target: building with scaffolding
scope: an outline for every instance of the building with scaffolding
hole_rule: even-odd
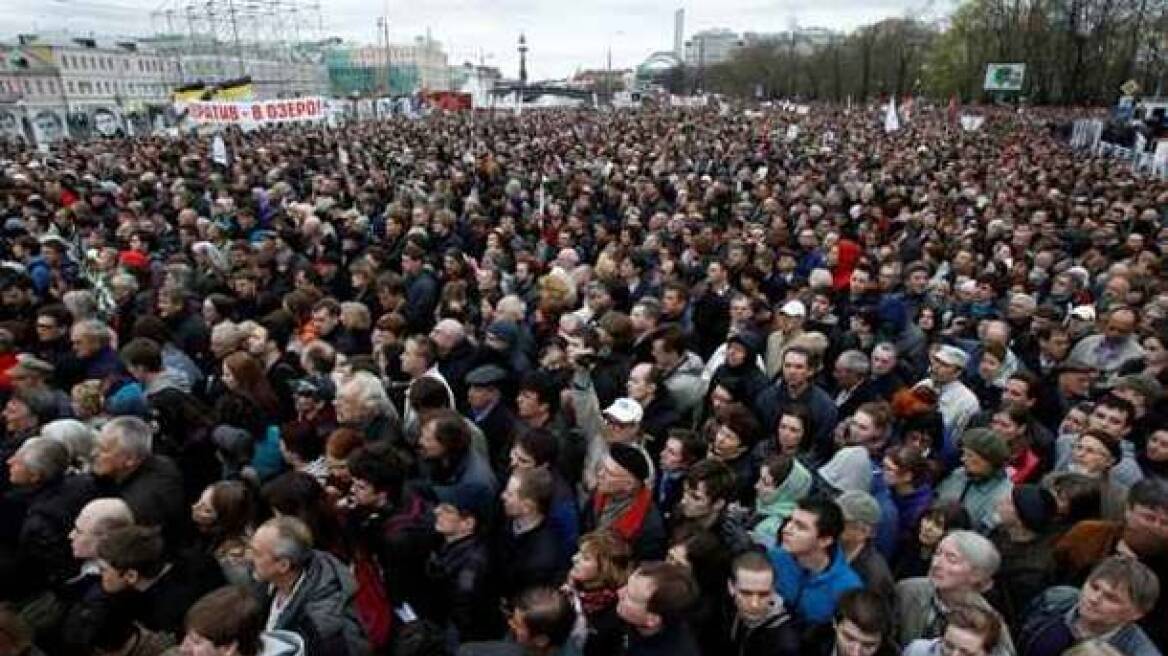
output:
[[[440,91],[451,90],[458,87],[447,56],[440,43],[428,35],[415,37],[414,42],[371,45],[342,45],[332,48],[327,56],[328,70],[332,93],[337,96],[399,96],[423,90]]]
[[[329,82],[326,54],[335,41],[323,38],[323,19],[319,2],[312,4],[299,0],[168,0],[151,15],[156,35],[143,41],[172,61],[172,78],[169,82],[173,88],[202,84],[211,86],[242,78],[250,78],[254,99],[267,99],[329,94]]]

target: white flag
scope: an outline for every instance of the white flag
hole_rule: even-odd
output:
[[[1157,165],[1164,167],[1168,165],[1168,139],[1161,139],[1157,141],[1154,153],[1154,159]]]
[[[213,137],[212,144],[212,161],[225,167],[228,166],[228,155],[226,145],[221,135],[217,134]]]
[[[541,219],[545,216],[546,204],[546,195],[545,186],[547,182],[547,175],[541,175],[539,191],[539,215]]]
[[[900,125],[899,118],[896,111],[895,97],[891,97],[888,105],[884,122],[884,128],[886,133],[890,133],[900,130]]]
[[[980,116],[962,115],[960,118],[960,122],[963,130],[971,132],[978,131],[985,121],[985,118]]]

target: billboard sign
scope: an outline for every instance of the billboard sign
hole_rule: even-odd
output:
[[[984,91],[1021,91],[1023,84],[1026,65],[1021,63],[991,63],[987,65],[984,83]]]
[[[307,122],[324,120],[328,112],[328,103],[322,98],[315,97],[251,102],[195,102],[175,105],[180,114],[185,108],[188,119],[199,125],[236,125],[244,129],[285,122]]]

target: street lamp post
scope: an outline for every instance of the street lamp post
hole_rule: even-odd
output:
[[[524,100],[524,95],[527,81],[526,58],[526,54],[528,50],[526,43],[525,35],[521,33],[518,44],[518,50],[520,58],[519,81],[519,87],[517,107],[517,111],[521,113]]]
[[[624,34],[624,30],[618,30],[609,34],[606,56],[606,68],[603,89],[605,99],[611,106],[614,93],[614,86],[612,77],[613,73],[612,68],[612,42],[613,38]]]

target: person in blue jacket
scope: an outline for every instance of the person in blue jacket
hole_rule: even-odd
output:
[[[848,564],[839,546],[839,539],[844,527],[844,518],[839,506],[831,499],[821,496],[814,496],[801,499],[781,533],[781,545],[771,548],[768,554],[775,568],[775,586],[784,603],[808,629],[829,624],[835,612],[838,600],[845,592],[863,587],[860,578]]]

